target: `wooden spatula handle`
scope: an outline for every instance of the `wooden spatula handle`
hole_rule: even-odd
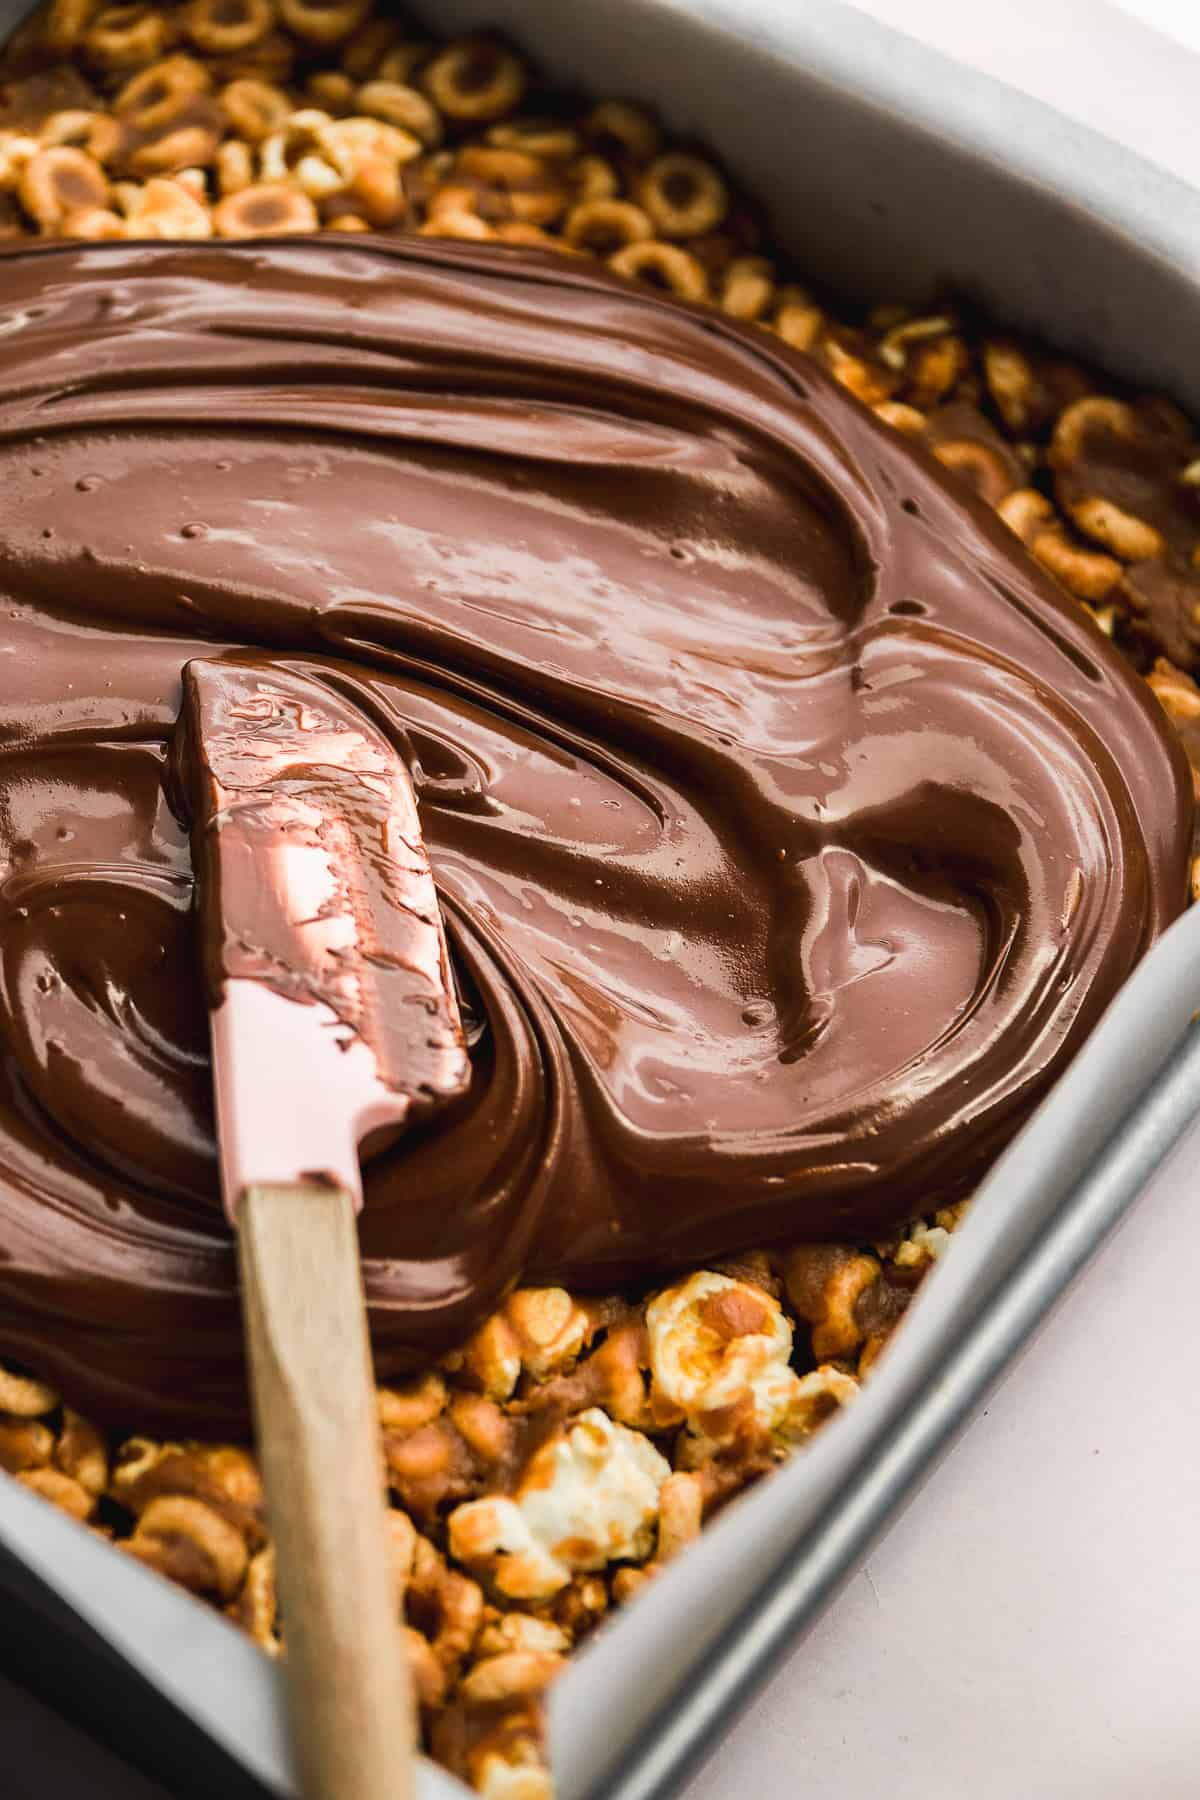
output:
[[[239,1255],[258,1444],[276,1553],[294,1730],[306,1800],[412,1800],[414,1708],[388,1554],[377,1419],[352,1201],[337,1188],[253,1187],[243,1195],[238,1208]]]

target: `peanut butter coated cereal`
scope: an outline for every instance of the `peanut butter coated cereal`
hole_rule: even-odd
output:
[[[852,318],[803,286],[727,173],[701,148],[671,144],[650,112],[625,97],[573,104],[544,89],[522,52],[490,34],[431,44],[361,0],[192,0],[170,7],[51,0],[11,43],[0,68],[0,235],[7,240],[242,238],[317,231],[409,233],[524,244],[603,261],[618,274],[719,309],[818,358],[849,391],[975,491],[1137,665],[1181,737],[1200,788],[1200,437],[1182,413],[945,305],[924,313],[889,305]],[[707,1518],[853,1400],[920,1283],[947,1249],[962,1207],[916,1221],[895,1243],[798,1245],[687,1273],[662,1290],[597,1300],[557,1288],[517,1289],[467,1343],[407,1387],[379,1389],[379,1424],[392,1508],[392,1579],[431,1752],[492,1800],[543,1800],[551,1791],[541,1746],[541,1697],[578,1641],[697,1535]],[[261,1486],[252,1453],[242,1446],[130,1438],[110,1443],[34,1373],[0,1366],[0,1469],[226,1614],[272,1656],[286,1649]],[[1192,893],[1200,901],[1200,839]]]

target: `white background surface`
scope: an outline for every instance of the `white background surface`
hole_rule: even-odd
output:
[[[1180,1149],[875,1555],[732,1733],[688,1793],[688,1800],[962,1800],[1191,1800],[1200,1792],[1200,1717],[1195,1698],[1200,1656],[1200,1440],[1197,1432],[1198,1130]]]
[[[1200,132],[1197,128],[1197,97],[1200,92],[1200,0],[959,0],[847,0],[863,12],[1035,96],[1200,185]]]
[[[1200,11],[1192,0],[1116,0],[1122,10],[1163,33],[1173,36],[1200,52]]]
[[[1200,1129],[1196,1129],[1051,1320],[1016,1370],[811,1637],[802,1644],[687,1792],[691,1800],[1085,1800],[1195,1800],[1200,1794],[1200,1405]],[[1170,29],[1200,52],[1200,0],[1000,0],[856,0],[862,10],[1054,104],[1200,185],[1200,65],[1159,32]]]

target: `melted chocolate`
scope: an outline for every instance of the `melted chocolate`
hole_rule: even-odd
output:
[[[385,1131],[394,1142],[400,1128],[470,1089],[471,1071],[432,871],[424,845],[411,778],[397,750],[359,709],[321,680],[304,678],[252,655],[188,662],[183,672],[183,708],[173,742],[173,772],[182,810],[190,817],[194,893],[211,1016],[211,1056],[222,1191],[226,1213],[234,1221],[245,1190],[256,1185],[330,1183],[363,1204],[359,1145]]]
[[[806,362],[766,337],[554,260],[419,242],[349,248],[312,242],[229,248],[69,247],[5,257],[0,317],[0,1243],[0,1348],[54,1374],[76,1401],[113,1420],[227,1427],[245,1416],[235,1264],[219,1201],[188,845],[163,781],[185,662],[245,647],[280,672],[319,678],[388,735],[410,767],[472,1033],[470,1094],[367,1164],[362,1239],[376,1357],[384,1377],[462,1334],[518,1275],[603,1287],[767,1241],[869,1236],[965,1191],[1068,1059],[1151,939],[1184,904],[1191,793],[1183,758],[1152,698],[1084,615],[1037,571],[1008,532]]]

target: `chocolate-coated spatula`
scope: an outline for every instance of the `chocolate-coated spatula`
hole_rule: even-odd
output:
[[[355,1219],[363,1198],[357,1148],[366,1135],[402,1129],[413,1113],[464,1090],[469,1070],[436,896],[407,772],[382,732],[325,683],[249,658],[192,662],[186,669],[175,767],[191,813],[193,860],[209,999],[223,1198],[237,1236],[256,1430],[277,1557],[294,1731],[307,1800],[406,1800],[412,1790],[413,1706],[387,1552],[382,1472]]]

